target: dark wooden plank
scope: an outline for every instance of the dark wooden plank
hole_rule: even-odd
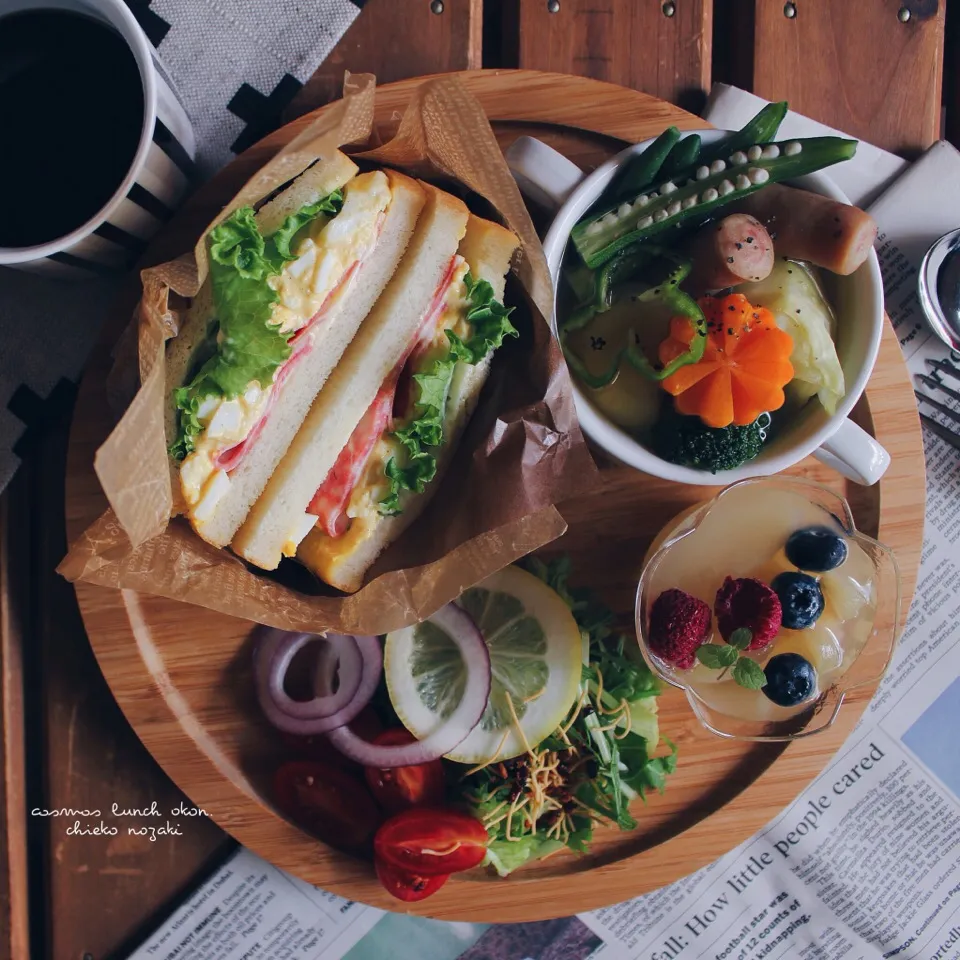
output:
[[[21,540],[22,525],[8,493],[0,497],[0,959],[30,957],[28,897],[26,796],[25,791],[23,667],[22,659],[23,629],[23,591],[26,583],[16,563],[15,543]]]
[[[45,907],[46,955],[53,958],[82,958],[86,953],[99,960],[131,937],[165,902],[196,881],[219,850],[233,843],[209,818],[170,815],[175,806],[192,804],[164,774],[130,728],[100,672],[85,635],[72,587],[52,572],[65,551],[63,478],[65,474],[66,424],[62,424],[39,443],[32,459],[22,466],[32,502],[15,507],[30,512],[30,566],[34,604],[30,641],[38,656],[42,692],[44,792],[41,802],[49,811],[70,808],[92,812],[90,816],[52,817],[40,819],[46,899]],[[142,836],[128,833],[128,827],[161,826],[174,823],[182,835]],[[77,820],[82,829],[95,829],[100,823],[118,830],[117,835],[67,834]],[[154,801],[161,816],[118,816],[112,810],[149,809]]]
[[[754,0],[713,0],[713,38],[711,74],[712,83],[726,83],[747,90],[752,89],[753,77]]]
[[[647,92],[696,112],[711,84],[711,62],[713,0],[643,0],[559,0],[553,5],[544,0],[516,0],[519,4],[519,67],[589,76]]]
[[[766,0],[753,0],[755,21],[753,91],[770,100],[788,99],[792,109],[892,151],[913,157],[939,137],[944,43],[945,0],[859,0],[855,3],[829,3],[801,0],[788,4]]]
[[[374,73],[381,84],[425,74],[477,68],[481,67],[484,0],[368,0],[358,17],[325,61],[294,99],[286,112],[288,120],[338,98],[342,91],[344,71]]]
[[[955,146],[960,147],[960,72],[955,68],[960,56],[960,0],[948,0],[947,5],[945,28],[944,87],[943,93],[944,117],[944,136]]]

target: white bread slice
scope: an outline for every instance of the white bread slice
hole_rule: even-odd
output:
[[[492,354],[476,365],[458,362],[451,385],[444,425],[444,443],[437,456],[437,474],[421,495],[405,490],[400,497],[401,514],[377,518],[367,535],[350,550],[336,556],[329,550],[330,540],[317,528],[311,531],[298,548],[297,558],[328,584],[346,592],[359,590],[367,571],[387,546],[398,538],[423,512],[440,483],[475,407],[490,369]],[[492,285],[496,300],[503,301],[506,274],[519,241],[514,234],[497,224],[471,215],[467,230],[458,252],[466,260],[473,278],[486,280]]]
[[[251,451],[230,474],[230,484],[210,518],[202,521],[190,516],[191,523],[199,536],[219,548],[228,545],[266,485],[297,432],[313,401],[395,271],[414,232],[417,220],[426,198],[425,191],[416,181],[394,171],[386,171],[391,190],[391,197],[376,246],[358,270],[348,295],[339,300],[322,322],[309,332],[313,347],[293,365],[276,399],[265,428]]]
[[[276,569],[290,542],[296,543],[309,504],[381,386],[411,342],[466,229],[469,214],[463,202],[424,183],[428,198],[415,232],[400,266],[317,398],[294,441],[231,544],[233,551],[262,569]]]
[[[266,237],[274,233],[281,227],[288,216],[295,214],[305,206],[323,198],[346,184],[357,174],[359,169],[355,163],[338,149],[329,160],[321,158],[304,172],[286,188],[257,211],[256,220],[261,234]]]

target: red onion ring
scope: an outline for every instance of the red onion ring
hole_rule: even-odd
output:
[[[362,661],[360,651],[353,637],[335,634],[322,637],[304,633],[291,633],[284,635],[275,647],[267,668],[267,680],[269,695],[274,704],[284,713],[290,717],[310,720],[328,717],[340,711],[354,699],[361,683]],[[335,693],[317,695],[309,701],[297,701],[288,696],[284,688],[285,677],[295,655],[309,642],[326,642],[325,657],[321,660],[320,669],[330,672],[331,676],[327,689],[332,688],[332,678],[339,662],[339,687]]]
[[[389,746],[372,744],[360,738],[346,726],[339,726],[328,733],[329,741],[345,756],[365,766],[388,768],[420,764],[434,760],[452,751],[467,737],[480,721],[488,701],[491,681],[489,652],[481,633],[469,615],[454,603],[450,603],[429,618],[458,645],[468,673],[462,699],[448,720],[422,740],[409,744]]]
[[[312,635],[287,633],[265,627],[255,648],[254,668],[258,701],[268,721],[282,731],[300,735],[314,735],[324,733],[351,722],[371,700],[378,684],[382,669],[382,655],[379,638],[371,636],[328,635],[331,644],[344,650],[351,648],[359,655],[359,668],[346,680],[348,689],[357,681],[349,699],[341,704],[340,690],[335,694],[328,693],[333,683],[333,658],[322,657],[316,688],[317,695],[313,701],[298,704],[283,693],[283,675],[296,650],[311,639]],[[286,706],[309,707],[324,703],[319,709],[325,710],[334,699],[338,708],[324,716],[313,713],[308,717],[289,712]],[[352,654],[345,655],[348,664],[352,662]],[[277,690],[281,693],[280,699],[274,696]]]

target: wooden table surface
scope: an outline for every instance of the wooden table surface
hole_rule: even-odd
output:
[[[382,82],[446,70],[516,66],[586,75],[637,88],[698,111],[712,82],[731,82],[770,99],[788,99],[794,109],[910,158],[943,135],[960,144],[960,72],[942,70],[960,43],[960,0],[934,0],[787,0],[461,0],[367,0],[352,28],[287,108],[290,118],[337,97],[344,70],[374,72]],[[82,627],[72,588],[52,572],[64,552],[63,481],[69,404],[63,404],[60,419],[49,423],[0,502],[0,678],[0,761],[7,774],[0,778],[0,959],[102,960],[122,957],[235,846],[210,820],[180,818],[182,837],[68,836],[71,817],[31,816],[29,811],[100,810],[108,822],[113,807],[170,809],[189,802],[164,775],[127,725],[99,672]]]

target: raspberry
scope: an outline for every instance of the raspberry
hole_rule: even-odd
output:
[[[678,589],[668,589],[658,596],[650,611],[648,644],[650,648],[656,655],[682,669],[694,667],[696,649],[708,639],[712,617],[708,605],[699,599]]]
[[[736,629],[745,628],[751,630],[752,638],[747,650],[756,650],[767,646],[774,638],[780,629],[782,620],[782,609],[780,599],[770,586],[757,579],[747,578],[734,579],[727,577],[717,593],[714,606],[719,631],[724,640],[728,640]]]

